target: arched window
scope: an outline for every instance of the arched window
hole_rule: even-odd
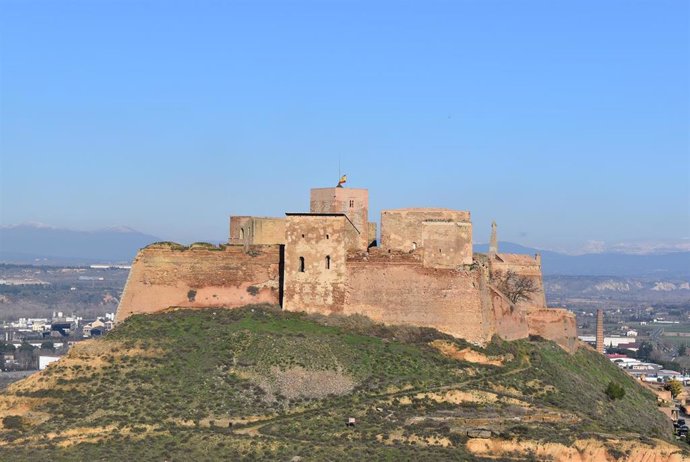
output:
[[[299,271],[301,272],[305,272],[305,261],[304,257],[299,257]]]
[[[326,256],[325,262],[325,266],[327,270],[329,270],[331,266],[331,258],[330,256]]]
[[[245,237],[245,232],[244,228],[241,228],[240,231],[240,239],[244,239]]]

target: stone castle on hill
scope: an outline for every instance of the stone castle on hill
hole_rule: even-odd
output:
[[[546,307],[539,256],[499,253],[494,224],[489,254],[473,254],[470,212],[435,208],[416,208],[385,210],[381,213],[380,242],[377,242],[377,225],[368,219],[368,190],[339,187],[311,189],[309,213],[286,213],[284,218],[231,216],[229,244],[218,247],[200,244],[184,247],[169,243],[154,244],[140,250],[134,261],[117,313],[119,322],[133,314],[157,312],[172,307],[237,307],[255,303],[268,303],[282,306],[284,310],[328,314],[362,314],[378,322],[427,326],[476,343],[486,343],[495,335],[510,340],[536,335],[556,341],[568,350],[574,348],[576,341],[575,316],[567,310]],[[528,296],[514,303],[492,283],[494,274],[509,272],[532,281],[533,290]]]

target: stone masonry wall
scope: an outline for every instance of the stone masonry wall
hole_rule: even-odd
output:
[[[445,209],[411,209],[384,210],[381,214],[381,247],[385,249],[411,251],[422,246],[423,241],[422,230],[422,223],[426,221],[442,221],[449,222],[470,223],[470,213],[466,211],[457,211]]]
[[[462,271],[445,269],[425,268],[421,263],[409,258],[399,261],[387,260],[383,257],[374,259],[353,259],[348,261],[347,270],[347,287],[343,314],[363,314],[376,321],[388,324],[405,324],[432,327],[455,336],[465,338],[471,342],[482,343],[489,341],[494,332],[493,312],[489,309],[490,301],[483,296],[480,288],[482,275],[480,271]]]
[[[367,189],[345,188],[332,187],[334,188],[313,188],[310,192],[310,213],[341,213],[346,214],[355,227],[359,231],[358,240],[358,245],[360,249],[365,250],[369,244],[368,208],[369,198]]]
[[[252,217],[250,216],[231,216],[229,224],[229,238],[228,243],[232,245],[241,245],[249,242],[247,240],[248,235],[247,230],[249,229]]]
[[[262,245],[285,244],[285,226],[286,220],[283,218],[263,218],[255,217],[253,221],[252,240],[252,244],[257,245]]]
[[[494,328],[497,335],[506,340],[514,340],[528,337],[529,333],[529,328],[528,319],[526,311],[514,305],[499,291],[489,284],[488,288],[491,299],[491,308],[493,312]]]
[[[174,250],[166,246],[150,246],[139,251],[133,263],[117,312],[116,321],[121,321],[134,313],[149,313],[163,310],[171,306],[198,307],[236,307],[256,303],[280,304],[280,245],[268,246],[252,246],[247,254],[242,246],[229,246],[224,250],[211,250],[200,248],[184,250]]]
[[[329,313],[342,311],[345,296],[346,256],[348,248],[357,247],[355,243],[359,238],[359,234],[345,215],[305,215],[288,215],[286,227],[285,266],[283,308],[292,311],[320,312]]]
[[[369,222],[368,225],[368,236],[367,238],[368,242],[367,246],[374,246],[377,241],[377,223],[375,222]]]
[[[422,241],[424,257],[423,256],[424,265],[428,267],[452,269],[462,265],[471,265],[473,260],[472,237],[472,228],[471,223],[451,222],[424,222],[422,225]]]
[[[565,309],[550,308],[546,309],[533,309],[528,314],[529,334],[539,336],[548,340],[553,340],[565,349],[569,351],[574,351],[577,347],[577,328],[575,314]]]
[[[230,227],[229,244],[234,245],[267,245],[284,244],[285,238],[285,218],[265,217],[235,216],[230,216]]]
[[[543,283],[541,264],[540,258],[536,256],[519,254],[506,254],[502,253],[490,256],[489,262],[492,273],[499,271],[505,274],[509,271],[514,271],[517,275],[531,278],[535,283],[537,288],[537,292],[531,295],[529,300],[519,302],[518,305],[524,309],[541,308],[545,308],[546,304],[545,293]]]

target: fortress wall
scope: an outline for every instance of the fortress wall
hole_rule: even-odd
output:
[[[286,220],[283,218],[261,218],[255,217],[253,221],[252,240],[252,244],[257,245],[285,244],[285,230]]]
[[[445,209],[437,209],[423,208],[417,209],[411,208],[409,209],[385,210],[381,214],[381,247],[387,249],[409,251],[422,246],[423,241],[422,230],[422,223],[426,221],[440,221],[466,223],[470,223],[470,213],[466,211],[457,211]]]
[[[241,230],[244,229],[245,231],[249,228],[249,224],[251,221],[252,216],[230,216],[229,233],[229,238],[228,243],[232,245],[240,245],[245,243],[245,237],[243,237]]]
[[[346,214],[355,227],[359,232],[357,240],[358,246],[361,250],[365,250],[369,244],[368,236],[369,232],[368,219],[368,211],[369,197],[367,189],[362,189],[342,187],[334,187],[330,188],[313,188],[310,192],[310,213],[341,213]]]
[[[211,250],[199,248],[184,250],[175,250],[160,245],[141,249],[134,260],[117,312],[116,320],[121,321],[132,314],[156,312],[172,306],[197,307],[236,307],[254,303],[280,304],[279,278],[281,250],[279,245],[269,246],[252,246],[247,254],[242,246],[230,246],[223,250]]]
[[[385,261],[385,253],[375,259],[361,260],[348,260],[347,271],[347,286],[344,310],[344,314],[363,314],[376,321],[391,324],[405,324],[432,327],[455,336],[479,343],[487,342],[493,334],[492,313],[486,308],[490,302],[480,293],[481,273],[477,271],[462,271],[426,268],[418,262],[408,259],[403,262]]]
[[[237,216],[230,216],[230,228],[229,243],[233,245],[268,245],[283,244],[285,241],[285,218],[265,217]]]
[[[377,226],[376,222],[368,222],[368,246],[371,246],[375,244],[377,240]]]
[[[572,352],[576,349],[577,341],[577,328],[575,314],[565,309],[550,308],[546,309],[537,309],[532,310],[527,314],[529,327],[529,335],[536,335],[549,340],[553,340],[567,350]]]
[[[528,337],[529,333],[529,328],[528,319],[526,311],[512,304],[508,298],[492,286],[488,285],[488,289],[491,299],[491,305],[493,312],[494,324],[494,328],[497,335],[506,340],[514,340]]]
[[[452,269],[462,265],[468,265],[472,264],[473,251],[472,246],[472,227],[471,223],[450,222],[424,222],[421,227],[422,231],[422,242],[424,253],[424,265],[428,267]]]
[[[505,273],[512,271],[518,275],[530,278],[535,282],[537,288],[537,292],[531,295],[530,300],[519,302],[517,305],[524,309],[546,308],[546,303],[540,258],[531,255],[515,254],[501,254],[492,255],[489,260],[492,274],[498,271]]]
[[[359,236],[346,216],[342,215],[333,215],[329,216],[304,214],[304,215],[288,215],[286,229],[285,266],[283,309],[291,311],[299,311],[329,313],[342,311],[345,296],[346,256],[348,248],[354,247]],[[303,272],[301,266],[301,257],[304,262]]]

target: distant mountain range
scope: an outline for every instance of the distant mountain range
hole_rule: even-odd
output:
[[[115,227],[92,231],[80,231],[56,228],[38,223],[25,224],[0,227],[0,262],[9,263],[55,265],[74,265],[94,263],[127,263],[132,261],[138,249],[162,239],[125,227]],[[509,242],[501,242],[499,248],[500,252],[530,254],[540,253],[542,257],[542,266],[545,275],[570,275],[609,276],[690,277],[690,252],[679,252],[663,254],[635,255],[620,253],[599,253],[574,256],[532,248]],[[473,247],[476,252],[488,252],[488,244],[480,244]]]
[[[544,275],[576,275],[599,276],[622,276],[690,277],[690,252],[677,252],[662,254],[651,254],[645,255],[617,253],[612,252],[580,255],[573,256],[550,251],[536,249],[509,242],[500,242],[498,252],[530,254],[540,253],[542,258],[542,267]],[[488,249],[488,244],[474,245],[475,252],[487,253]]]
[[[62,265],[77,265],[95,263],[131,263],[138,249],[161,239],[126,227],[115,227],[92,231],[79,231],[57,228],[37,223],[23,224],[0,227],[0,262],[25,264]]]

